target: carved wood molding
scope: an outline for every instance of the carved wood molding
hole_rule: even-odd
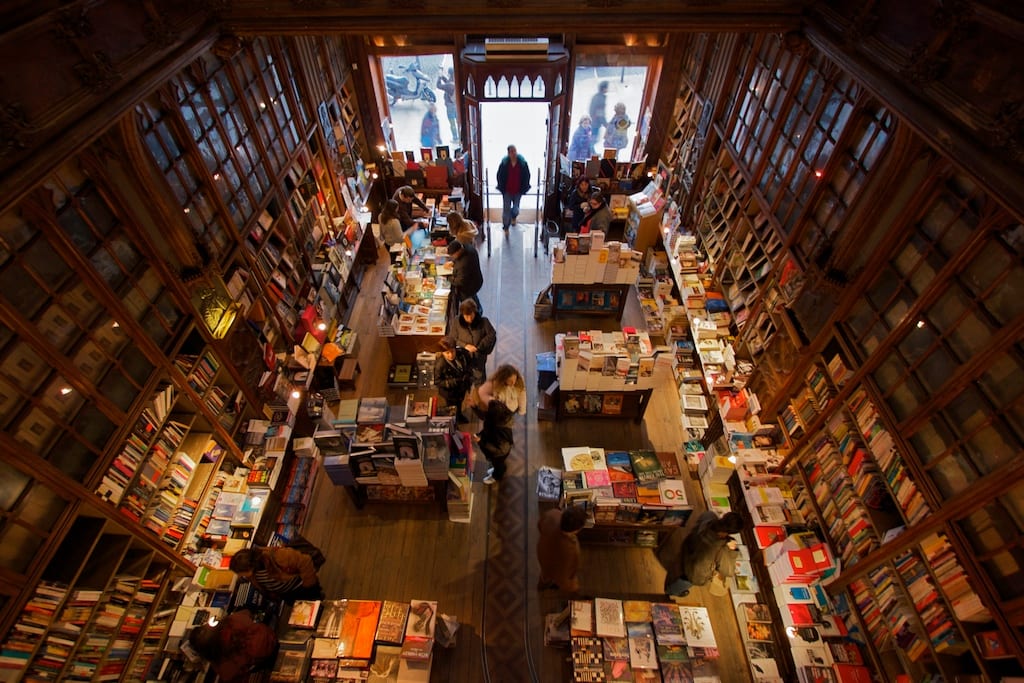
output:
[[[17,102],[11,103],[0,103],[0,159],[17,150],[26,148],[29,143],[26,138],[30,128],[23,106]]]

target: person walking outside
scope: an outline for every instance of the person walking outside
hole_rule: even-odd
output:
[[[577,128],[572,137],[568,152],[569,161],[575,161],[588,160],[595,154],[594,143],[594,138],[592,128],[592,119],[588,116],[583,116],[580,120]]]
[[[479,312],[483,310],[478,295],[483,283],[483,279],[478,252],[472,244],[467,244],[456,239],[447,246],[447,254],[453,259],[453,269],[451,279],[451,301],[460,302],[465,299],[472,299],[476,304]]]
[[[665,594],[675,597],[685,597],[693,586],[704,586],[716,581],[720,586],[718,591],[724,590],[724,581],[735,573],[735,563],[739,555],[736,542],[729,537],[742,529],[742,517],[736,512],[728,512],[720,518],[712,511],[704,511],[698,518],[692,530],[679,545],[677,535],[683,532],[679,528],[658,552],[658,559],[666,569]]]
[[[465,423],[469,420],[462,411],[466,395],[471,385],[473,368],[470,354],[466,349],[459,346],[454,338],[450,336],[445,336],[439,341],[440,351],[436,359],[434,370],[434,381],[439,393],[449,407],[454,407],[457,423]]]
[[[571,505],[563,510],[555,509],[549,510],[542,515],[538,521],[539,536],[536,550],[540,571],[538,586],[540,590],[555,588],[568,593],[578,592],[579,588],[578,572],[580,563],[580,546],[577,533],[586,525],[587,513],[583,508]]]
[[[507,154],[500,163],[496,176],[498,191],[502,193],[503,199],[502,221],[503,225],[503,230],[508,231],[510,226],[515,224],[519,214],[521,197],[530,190],[530,170],[524,158],[518,154],[515,145],[508,145]]]
[[[456,83],[454,77],[454,67],[449,67],[446,74],[439,75],[437,82],[437,87],[442,93],[447,117],[450,127],[453,144],[458,144],[460,138],[457,120],[457,110],[454,96],[456,88]]]
[[[453,329],[452,334],[457,344],[469,352],[473,371],[472,385],[478,386],[486,380],[486,364],[489,354],[493,351],[496,344],[496,333],[494,327],[488,319],[479,314],[475,300],[467,299],[462,301],[459,307],[459,316]]]
[[[614,114],[607,127],[604,140],[604,147],[607,149],[615,149],[617,158],[620,150],[627,147],[629,139],[629,132],[632,122],[626,113],[626,108],[624,103],[619,102],[614,105]]]
[[[439,121],[436,111],[436,105],[430,102],[421,123],[421,147],[428,148],[433,151],[435,147],[441,145],[441,139]]]
[[[591,128],[595,140],[602,130],[600,129],[606,125],[606,101],[609,85],[608,81],[601,81],[598,85],[598,91],[592,96],[589,107],[589,114],[591,121]]]
[[[483,413],[483,428],[477,436],[481,449],[491,466],[483,479],[484,484],[491,485],[503,479],[507,469],[506,461],[514,444],[512,428],[515,414],[526,414],[526,399],[525,381],[520,372],[512,365],[504,364],[497,368],[490,378],[479,387],[475,409]]]

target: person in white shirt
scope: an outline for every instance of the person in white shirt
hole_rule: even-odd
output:
[[[512,428],[516,413],[526,415],[527,400],[524,377],[513,365],[504,364],[498,367],[488,380],[478,388],[478,401],[476,407],[483,415],[483,428],[476,437],[481,449],[491,466],[483,480],[486,485],[494,484],[502,479],[507,469],[506,460],[514,444]]]

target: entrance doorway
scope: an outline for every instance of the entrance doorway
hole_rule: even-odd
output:
[[[487,220],[498,223],[500,228],[502,204],[502,196],[496,189],[496,174],[501,161],[507,153],[508,144],[515,144],[520,155],[524,157],[531,171],[531,191],[521,199],[519,222],[531,224],[537,222],[538,210],[543,211],[543,189],[548,131],[549,104],[545,102],[493,101],[480,103],[481,137],[481,162],[486,174],[488,195],[485,205],[488,209]]]

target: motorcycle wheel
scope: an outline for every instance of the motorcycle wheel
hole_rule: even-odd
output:
[[[436,103],[436,96],[434,92],[429,88],[425,88],[421,96],[425,101],[432,103]]]

